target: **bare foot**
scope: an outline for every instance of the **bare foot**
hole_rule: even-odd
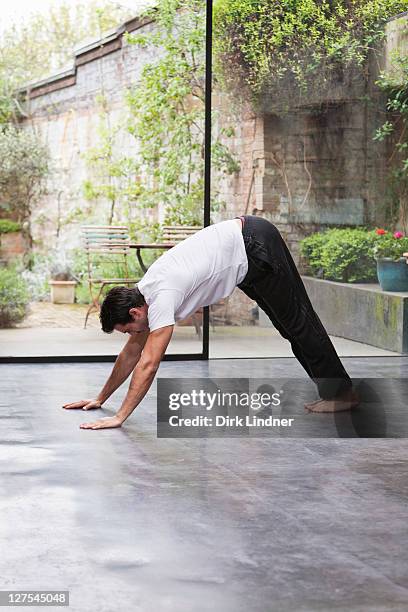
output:
[[[359,405],[359,395],[352,389],[330,400],[325,400],[321,399],[305,404],[305,409],[311,412],[334,412],[351,410]]]
[[[312,406],[322,401],[322,399],[317,399],[319,400],[310,401],[312,402],[308,402],[305,404],[305,408],[306,406],[308,407]]]

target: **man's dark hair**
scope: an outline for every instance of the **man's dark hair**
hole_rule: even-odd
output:
[[[101,306],[100,315],[100,319],[103,331],[107,333],[112,333],[116,324],[124,325],[132,321],[132,316],[128,313],[131,308],[143,306],[145,304],[145,300],[143,296],[140,292],[137,287],[130,288],[122,286],[111,288],[107,294]]]

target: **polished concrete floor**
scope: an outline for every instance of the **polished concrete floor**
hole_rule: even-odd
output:
[[[80,430],[79,423],[115,413],[126,388],[120,389],[102,411],[65,411],[60,406],[67,401],[95,396],[110,371],[110,364],[20,364],[0,366],[1,437],[0,442],[1,487],[0,512],[0,590],[70,590],[70,609],[74,612],[225,612],[406,611],[408,607],[408,442],[404,439],[270,439],[156,439],[156,385],[120,430]],[[264,360],[215,360],[207,362],[164,362],[159,369],[160,377],[287,376],[304,378],[302,369],[293,358]],[[352,377],[408,378],[408,357],[368,357],[343,360]],[[316,421],[333,418],[329,415],[311,415]],[[407,398],[401,398],[401,410]]]

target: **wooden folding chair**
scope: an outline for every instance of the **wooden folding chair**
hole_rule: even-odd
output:
[[[84,245],[87,256],[88,283],[90,292],[91,303],[87,311],[84,324],[85,329],[91,312],[100,310],[100,298],[104,289],[108,285],[134,285],[141,279],[129,278],[128,263],[127,257],[130,253],[129,244],[130,240],[128,228],[125,226],[94,226],[84,226],[81,228]],[[101,277],[98,270],[97,262],[105,264],[109,264],[124,271],[124,277]],[[95,292],[95,287],[100,289]]]
[[[181,241],[187,238],[203,228],[199,226],[179,226],[163,226],[163,243],[176,243]]]

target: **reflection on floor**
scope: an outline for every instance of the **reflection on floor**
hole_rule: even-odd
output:
[[[115,413],[126,389],[119,390],[102,411],[63,411],[60,406],[66,401],[95,396],[110,371],[110,364],[2,365],[0,379],[2,436],[0,443],[2,504],[0,513],[1,589],[69,589],[71,610],[78,612],[104,612],[138,610],[145,612],[288,612],[402,610],[408,609],[407,440],[370,439],[156,439],[156,386],[121,429],[99,431],[79,430],[79,423]],[[166,377],[195,376],[305,376],[295,359],[249,360],[197,362],[163,362],[158,375]],[[347,359],[343,360],[351,376],[408,377],[408,357]]]
[[[127,337],[117,332],[105,334],[95,325],[84,329],[80,326],[76,328],[43,327],[6,329],[0,329],[0,357],[13,356],[82,355],[117,355],[126,341]],[[293,357],[290,345],[274,328],[246,327],[216,327],[210,330],[210,358],[247,357]],[[198,337],[193,326],[176,326],[167,354],[189,354],[202,352],[202,342]],[[342,338],[331,338],[340,356],[390,356],[399,354]]]

